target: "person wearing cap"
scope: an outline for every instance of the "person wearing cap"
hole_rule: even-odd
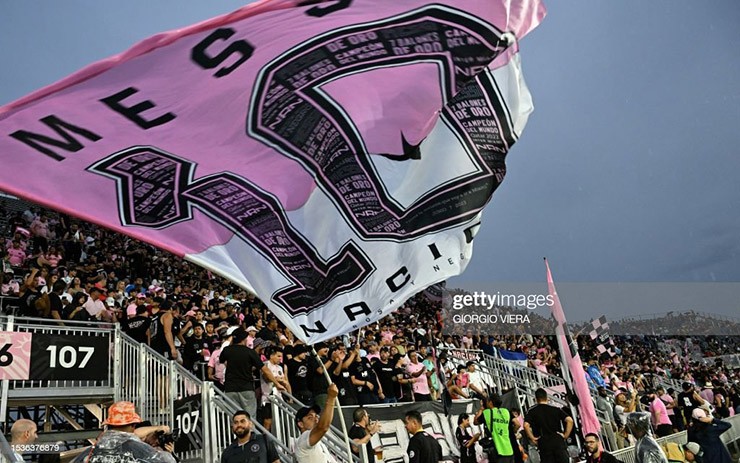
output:
[[[136,413],[134,403],[122,401],[109,406],[107,419],[102,423],[108,427],[88,454],[87,463],[108,463],[122,461],[134,461],[144,463],[175,463],[176,459],[171,453],[174,449],[174,443],[167,444],[164,449],[157,449],[146,443],[139,436],[141,430],[135,431],[135,425],[143,422],[141,417]],[[159,429],[168,432],[168,427],[157,427],[150,430]]]
[[[630,432],[637,440],[635,447],[635,463],[668,463],[667,457],[660,446],[653,437],[651,433],[650,420],[650,415],[645,412],[632,412],[627,416],[626,425]]]
[[[586,463],[623,463],[619,460],[611,454],[605,451],[601,447],[599,437],[596,433],[589,433],[584,436],[584,450],[587,456],[585,462]]]
[[[703,457],[704,461],[714,463],[732,463],[731,457],[727,449],[720,439],[721,435],[733,426],[729,423],[712,417],[702,408],[697,408],[692,411],[692,423],[687,432],[688,441],[698,443],[704,453]]]
[[[313,403],[324,409],[327,396],[327,391],[329,384],[325,376],[324,371],[330,367],[333,361],[328,357],[329,351],[328,343],[320,342],[313,346],[317,355],[312,355],[307,358],[307,375],[310,385],[313,397]]]
[[[254,342],[256,338],[257,329],[253,326],[248,326],[246,330],[248,336],[246,341],[246,345],[251,348],[253,348]]]
[[[243,329],[236,326],[233,330],[229,328],[226,333],[232,336],[231,344],[222,350],[219,357],[219,362],[226,364],[224,383],[224,388],[226,395],[236,402],[239,406],[249,412],[249,416],[256,416],[257,408],[253,370],[260,371],[264,365],[256,351],[246,346],[247,332]]]
[[[273,443],[267,439],[265,435],[254,432],[254,425],[248,412],[240,410],[233,415],[232,422],[232,431],[236,436],[237,439],[228,447],[223,451],[220,462],[225,463],[261,462],[268,463],[279,463],[279,457],[277,452]]]
[[[696,462],[701,463],[705,461],[703,457],[703,452],[700,445],[695,442],[687,442],[683,447],[684,453],[684,457],[686,462],[691,463]]]
[[[335,401],[339,392],[336,384],[331,384],[327,390],[327,394],[326,405],[323,410],[317,405],[309,407],[304,407],[298,410],[295,417],[296,425],[301,433],[296,442],[295,447],[295,452],[296,460],[302,463],[324,463],[336,461],[321,440],[330,428],[333,417]]]
[[[304,344],[297,344],[293,349],[293,356],[285,362],[288,374],[288,381],[292,388],[292,395],[298,399],[302,404],[311,404],[313,399],[313,394],[311,390],[307,361],[308,351]]]
[[[142,304],[135,307],[134,316],[128,317],[122,321],[121,326],[122,330],[129,336],[138,342],[143,343],[148,343],[149,328],[151,323],[146,306]]]

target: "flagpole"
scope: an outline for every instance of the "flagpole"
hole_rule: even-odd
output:
[[[576,344],[569,331],[562,306],[557,293],[547,259],[543,259],[546,265],[548,288],[548,292],[552,299],[551,313],[557,324],[556,329],[556,336],[561,358],[561,369],[568,370],[563,372],[566,384],[579,401],[578,410],[580,418],[581,428],[584,433],[594,432],[600,433],[600,423],[598,419],[586,380],[585,375]],[[571,406],[570,401],[567,402]]]
[[[343,413],[341,408],[341,404],[338,395],[335,400],[336,402],[336,407],[339,413],[340,422],[342,427],[344,441],[347,448],[348,454],[351,458],[352,453],[352,449],[350,443],[348,435],[348,431]],[[318,354],[313,346],[311,346],[311,351],[318,361],[323,371],[325,379],[327,380],[328,385],[334,384],[330,377],[326,368],[321,358]]]

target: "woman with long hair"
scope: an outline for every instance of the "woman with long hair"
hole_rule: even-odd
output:
[[[455,434],[459,447],[460,457],[460,463],[476,463],[476,456],[475,443],[479,440],[481,433],[476,433],[475,435],[471,435],[468,430],[471,426],[470,417],[467,413],[462,413],[458,418],[458,425]]]

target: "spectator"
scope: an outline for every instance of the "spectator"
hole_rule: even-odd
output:
[[[297,427],[301,433],[296,442],[295,449],[295,455],[298,462],[305,463],[325,463],[334,460],[326,447],[321,441],[323,437],[329,429],[333,418],[334,408],[334,404],[339,391],[335,384],[331,384],[327,390],[326,406],[323,410],[316,405],[301,408],[296,414],[295,418]]]
[[[10,445],[16,459],[12,461],[22,462],[24,461],[21,450],[25,445],[34,443],[38,437],[37,432],[37,427],[36,423],[28,419],[21,418],[14,422],[11,428],[11,438]]]
[[[219,357],[219,362],[226,364],[224,383],[224,392],[251,416],[256,416],[257,406],[255,391],[255,380],[252,371],[262,369],[263,363],[255,351],[246,346],[247,333],[242,328],[236,328],[227,334],[232,336],[232,344],[222,350]]]
[[[417,411],[412,410],[407,412],[405,416],[405,425],[406,429],[411,436],[407,449],[409,463],[434,463],[442,461],[442,448],[435,438],[429,435],[423,430],[421,414]]]
[[[529,409],[526,415],[524,427],[526,435],[530,442],[536,444],[542,462],[561,463],[569,463],[566,442],[573,428],[573,419],[561,409],[547,404],[547,393],[544,389],[540,388],[535,391],[536,405]]]
[[[291,386],[288,380],[288,376],[283,365],[283,351],[278,347],[270,346],[265,350],[265,354],[268,360],[263,363],[260,380],[261,381],[262,403],[263,408],[268,405],[268,396],[273,392],[278,396],[282,396],[281,391],[292,392]]]
[[[389,362],[390,354],[389,350],[387,346],[382,346],[379,353],[380,357],[374,362],[373,366],[380,388],[383,392],[384,396],[381,400],[382,403],[397,403],[397,399],[394,392],[399,379],[403,377],[403,373],[397,368]]]
[[[627,415],[626,425],[631,433],[637,440],[635,447],[635,459],[636,463],[668,463],[667,458],[662,450],[650,433],[650,414],[642,412],[634,412]]]
[[[371,422],[368,410],[359,406],[353,413],[353,424],[348,433],[349,438],[352,440],[352,452],[356,455],[360,455],[360,446],[364,445],[367,458],[367,463],[374,463],[376,450],[372,445],[371,440],[373,435],[377,434],[380,429],[379,421]]]
[[[350,381],[354,387],[357,398],[360,405],[376,404],[380,403],[380,397],[383,393],[382,387],[379,382],[375,372],[367,358],[358,355],[355,360],[349,368]]]
[[[653,426],[656,430],[657,437],[664,437],[670,435],[672,432],[672,424],[669,418],[668,418],[666,406],[655,391],[647,390],[646,394],[649,400],[649,409],[651,416]]]
[[[481,438],[481,433],[479,432],[473,435],[470,434],[468,430],[470,427],[470,417],[467,413],[463,413],[458,416],[458,426],[455,433],[455,436],[459,446],[460,459],[460,463],[477,463],[475,443]]]
[[[254,432],[254,425],[248,412],[240,410],[233,415],[232,422],[232,432],[236,435],[236,440],[222,452],[221,463],[264,462],[275,463],[280,463],[279,457],[273,443],[268,440],[265,435]]]
[[[49,238],[50,236],[49,222],[45,214],[42,214],[31,222],[30,231],[33,238],[33,244],[35,249],[40,250],[45,253],[48,249]]]
[[[603,450],[601,447],[598,435],[594,433],[589,433],[584,436],[584,450],[587,456],[586,463],[623,463],[611,454]]]
[[[151,319],[149,340],[151,348],[164,357],[171,360],[177,360],[179,356],[175,343],[175,335],[179,332],[177,323],[175,323],[175,318],[171,310],[171,304],[165,304],[160,308],[154,307],[155,311]]]
[[[125,333],[138,342],[143,343],[149,343],[149,328],[151,323],[146,306],[142,304],[135,308],[135,316],[129,318],[127,317],[122,323],[122,328]]]
[[[689,441],[698,443],[704,453],[703,458],[705,462],[720,463],[732,463],[731,456],[719,437],[731,427],[730,423],[709,416],[703,408],[695,408],[692,413],[692,425],[689,429],[688,436]]]
[[[414,397],[414,401],[431,401],[431,392],[429,387],[428,378],[431,374],[422,363],[419,362],[415,349],[412,347],[407,351],[409,357],[410,363],[406,365],[406,372],[411,379]]]
[[[705,461],[703,458],[704,454],[699,444],[694,442],[688,442],[683,446],[684,452],[685,461],[691,463],[696,462],[701,463]]]
[[[187,369],[194,372],[198,378],[204,378],[202,367],[204,360],[204,353],[210,354],[211,347],[204,336],[205,330],[202,324],[194,324],[192,335],[187,338],[183,349],[183,366]]]
[[[471,392],[473,397],[483,400],[487,397],[486,386],[487,386],[482,377],[481,372],[476,369],[476,362],[472,361],[468,361],[466,364],[468,379],[468,387]]]
[[[88,463],[99,463],[121,461],[121,455],[128,455],[137,462],[146,463],[175,463],[176,459],[172,455],[174,448],[174,443],[167,444],[164,449],[156,449],[143,441],[135,432],[135,425],[143,422],[135,410],[134,404],[130,402],[117,402],[109,407],[107,418],[103,423],[107,429],[98,440],[89,453]]]
[[[298,399],[302,404],[311,404],[313,399],[313,394],[311,390],[307,359],[308,353],[306,346],[302,343],[293,348],[292,358],[285,362],[288,374],[288,381],[291,385],[292,395]]]
[[[317,405],[321,408],[325,408],[327,394],[327,390],[329,385],[324,372],[328,370],[332,364],[332,360],[328,357],[329,351],[329,346],[325,343],[321,342],[314,345],[317,356],[310,356],[307,361],[308,365],[307,375],[310,382],[313,394],[313,403]]]

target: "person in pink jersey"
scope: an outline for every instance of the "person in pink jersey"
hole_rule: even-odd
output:
[[[411,348],[408,352],[408,356],[410,361],[406,366],[406,371],[413,381],[412,385],[415,401],[431,401],[431,393],[427,378],[432,372],[427,369],[418,359],[415,349]]]
[[[664,437],[672,434],[672,423],[668,415],[666,406],[655,391],[650,390],[646,392],[650,400],[649,409],[653,426],[656,430],[656,435],[659,437]]]

